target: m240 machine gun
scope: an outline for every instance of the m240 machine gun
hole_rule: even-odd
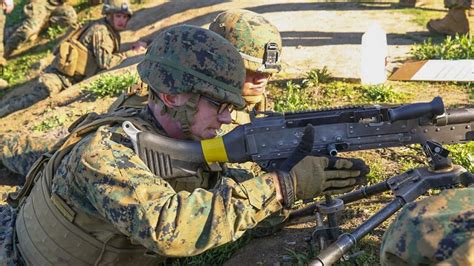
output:
[[[123,122],[124,131],[131,137],[136,152],[155,174],[164,178],[194,175],[203,164],[212,165],[219,162],[227,162],[238,163],[250,161],[256,162],[267,171],[278,169],[279,165],[291,154],[300,141],[305,127],[310,124],[314,127],[315,139],[311,154],[317,156],[335,156],[341,152],[403,146],[411,144],[421,144],[429,162],[429,166],[413,169],[380,183],[351,192],[334,199],[327,195],[325,201],[315,203],[306,208],[293,213],[293,217],[314,213],[318,225],[311,238],[313,243],[317,243],[320,249],[319,256],[310,265],[331,265],[340,259],[363,237],[407,203],[415,200],[430,189],[434,188],[443,189],[462,185],[467,186],[474,183],[474,175],[460,166],[452,164],[448,156],[449,152],[441,144],[465,143],[474,140],[474,109],[464,108],[445,110],[441,97],[436,97],[430,102],[387,107],[381,106],[361,106],[293,113],[277,113],[267,112],[263,118],[253,118],[251,123],[239,126],[225,136],[209,140],[197,141],[182,141],[146,132],[140,132],[129,122]],[[396,198],[351,233],[340,234],[336,213],[343,211],[345,204],[391,190]],[[323,216],[327,216],[327,223],[323,224]]]
[[[127,121],[123,123],[124,130],[131,138],[136,152],[155,174],[162,178],[192,176],[205,163],[210,164],[222,162],[238,163],[254,161],[267,171],[275,170],[292,152],[300,141],[305,127],[310,124],[314,127],[315,139],[311,154],[317,156],[335,156],[341,152],[404,146],[411,144],[424,144],[427,140],[442,144],[462,143],[474,140],[474,110],[469,108],[445,110],[441,97],[436,97],[433,101],[426,103],[417,103],[390,107],[374,106],[347,107],[294,113],[281,113],[265,112],[266,117],[252,119],[251,123],[239,126],[224,136],[208,140],[196,141],[177,140],[164,136],[137,130],[132,123]]]

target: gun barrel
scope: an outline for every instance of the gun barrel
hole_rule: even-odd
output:
[[[309,265],[331,265],[335,263],[352,247],[364,236],[375,228],[401,208],[405,203],[403,199],[397,197],[356,229],[356,230],[349,234],[344,234],[340,236],[338,240],[325,249],[321,251],[317,258],[309,263]]]
[[[458,124],[465,123],[474,122],[474,109],[472,108],[466,108],[462,109],[455,109],[447,110],[445,116],[442,116],[436,119],[436,125],[441,126],[441,125]]]

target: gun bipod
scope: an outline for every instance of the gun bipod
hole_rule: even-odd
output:
[[[453,188],[461,185],[466,186],[474,183],[474,174],[468,172],[462,167],[458,165],[452,165],[448,155],[450,153],[439,144],[427,141],[424,146],[424,151],[429,160],[430,167],[421,167],[409,170],[404,173],[390,178],[386,181],[345,194],[335,199],[327,197],[325,201],[316,203],[313,205],[304,209],[296,214],[300,215],[311,210],[315,211],[317,226],[312,234],[311,243],[318,243],[320,248],[319,256],[308,264],[313,265],[331,265],[339,260],[362,238],[403,207],[406,203],[414,201],[420,196],[424,194],[431,189],[444,189]],[[343,210],[345,204],[383,192],[388,190],[391,190],[395,197],[393,200],[350,233],[340,234],[340,229],[336,219],[337,213]],[[327,215],[327,225],[324,225],[322,216]],[[293,213],[290,217],[298,216]]]

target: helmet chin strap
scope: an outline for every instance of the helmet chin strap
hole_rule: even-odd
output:
[[[192,94],[191,98],[187,101],[184,105],[171,108],[167,107],[157,95],[150,89],[149,100],[158,105],[161,110],[161,115],[168,114],[173,121],[177,121],[181,125],[181,129],[184,135],[188,139],[196,139],[191,133],[191,129],[192,123],[194,119],[194,116],[198,110],[197,106],[200,98],[200,94]]]
[[[262,101],[264,97],[263,93],[262,95],[252,96],[254,95],[250,96],[251,95],[247,96],[243,96],[244,99],[247,104],[256,104]]]
[[[108,14],[106,14],[105,17],[106,20],[109,25],[115,30],[116,30],[114,26],[113,17],[114,16],[110,13]]]

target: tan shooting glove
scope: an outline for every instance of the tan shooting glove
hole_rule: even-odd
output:
[[[307,156],[293,167],[290,172],[294,184],[296,189],[296,199],[311,199],[322,194],[339,194],[351,191],[370,170],[363,160],[359,159],[350,159],[334,157],[321,157]]]
[[[361,181],[370,170],[363,160],[359,159],[349,159],[334,157],[320,157],[310,156],[314,140],[314,128],[309,124],[305,129],[301,142],[293,152],[278,168],[277,173],[284,200],[284,206],[289,209],[296,199],[312,199],[317,196],[323,194],[331,194],[344,193],[353,189],[355,185]]]

